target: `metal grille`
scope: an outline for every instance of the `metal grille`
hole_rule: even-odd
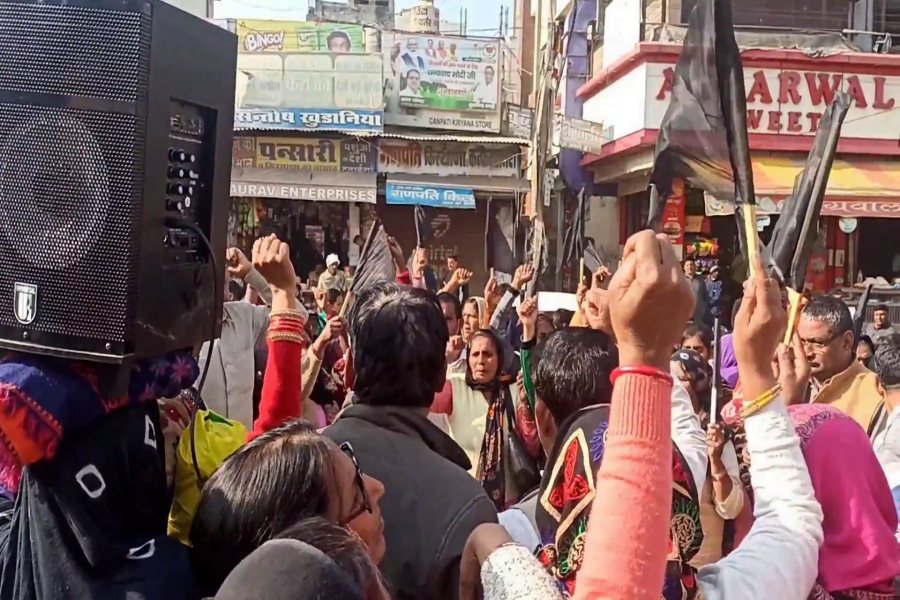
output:
[[[132,306],[137,268],[137,240],[133,238],[131,224],[140,208],[140,195],[135,196],[136,180],[142,169],[136,170],[134,146],[138,126],[132,115],[0,104],[0,253],[4,266],[0,273],[0,325],[18,326],[11,310],[15,282],[38,286],[38,315],[31,328],[40,331],[112,341],[124,341],[128,315]]]
[[[133,102],[140,98],[142,88],[140,79],[142,50],[146,49],[146,15],[80,7],[0,2],[0,90],[51,94]]]

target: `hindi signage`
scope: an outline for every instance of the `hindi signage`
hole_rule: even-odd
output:
[[[451,142],[393,140],[381,139],[378,148],[378,171],[385,173],[427,174],[445,176],[454,175],[520,177],[520,148],[516,146],[493,144],[482,144]]]
[[[530,139],[532,134],[533,109],[516,105],[506,104],[506,117],[503,122],[501,133],[506,136],[524,139]]]
[[[290,138],[258,136],[235,136],[233,148],[233,166],[254,169],[276,169],[302,171],[357,173],[376,173],[377,151],[374,143],[351,138],[334,139],[297,137]]]
[[[387,124],[444,129],[500,131],[500,41],[493,39],[476,39],[422,34],[385,32],[383,36],[384,103]]]
[[[557,116],[555,126],[558,137],[557,143],[562,148],[578,150],[590,154],[599,154],[605,140],[605,132],[602,124],[568,117]]]
[[[260,137],[256,138],[256,167],[297,170],[374,173],[376,151],[374,145],[365,141],[349,139],[337,140],[326,139]]]
[[[435,185],[425,185],[388,182],[385,187],[385,199],[387,204],[410,205],[417,205],[445,208],[453,208],[474,209],[476,205],[475,196],[472,189]]]
[[[235,24],[239,41],[235,129],[337,130],[379,132],[383,130],[382,86],[382,54],[365,53],[365,35],[362,25],[284,21],[238,20]]]

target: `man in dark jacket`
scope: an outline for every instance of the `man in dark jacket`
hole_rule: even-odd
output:
[[[350,365],[354,373],[354,401],[324,433],[337,443],[350,442],[363,472],[383,482],[385,494],[379,503],[385,526],[386,554],[380,566],[392,589],[395,600],[455,599],[458,595],[460,558],[469,535],[480,524],[497,522],[496,510],[478,481],[466,472],[472,467],[464,451],[427,417],[435,393],[443,388],[446,375],[445,349],[450,335],[436,297],[423,290],[386,283],[362,292],[356,301],[348,319],[352,353]]]

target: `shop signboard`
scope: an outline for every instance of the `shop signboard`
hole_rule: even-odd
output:
[[[362,25],[287,21],[235,20],[235,29],[238,36],[238,64],[235,121],[235,129],[274,130],[379,132],[383,130],[382,65],[381,53],[365,53],[365,34]]]
[[[577,150],[589,154],[599,154],[605,141],[605,134],[603,124],[557,115],[555,122],[556,142],[560,148]]]
[[[476,209],[475,197],[473,189],[427,184],[410,184],[394,182],[388,182],[385,187],[385,199],[387,204],[416,205],[445,208]]]
[[[383,56],[385,120],[387,124],[438,129],[470,130],[500,132],[501,101],[500,41],[495,39],[482,39],[410,33],[385,32],[382,37]]]
[[[374,143],[352,138],[333,139],[298,137],[236,136],[234,140],[233,155],[233,167],[306,171],[317,171],[355,173],[376,173],[376,147]]]
[[[865,218],[900,218],[900,197],[888,198],[861,197],[855,198],[851,197],[831,198],[827,197],[823,202],[821,214],[825,216]],[[720,201],[705,193],[705,212],[708,217],[725,216],[730,216],[734,214],[734,208],[732,204]],[[777,198],[764,197],[757,199],[757,214],[780,214],[787,197]]]
[[[526,107],[510,104],[506,104],[506,117],[503,122],[501,129],[501,135],[523,139],[530,139],[532,134],[533,110]]]
[[[443,176],[456,175],[514,177],[521,177],[520,162],[521,149],[517,146],[508,145],[429,141],[418,141],[381,139],[378,146],[378,171],[384,173],[426,174]]]
[[[334,140],[330,139],[258,137],[256,141],[256,168],[263,168],[320,171],[330,171],[372,173],[376,171],[375,158],[376,152],[374,144],[363,140],[350,139]]]
[[[376,204],[377,190],[373,187],[359,187],[328,185],[308,185],[232,180],[230,187],[230,195],[234,197],[254,197],[290,200],[303,200],[329,202],[358,202]]]

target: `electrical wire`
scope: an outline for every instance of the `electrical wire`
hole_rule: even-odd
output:
[[[209,240],[202,230],[194,223],[182,218],[167,216],[165,219],[165,226],[171,229],[178,228],[187,229],[197,234],[207,250],[213,271],[214,282],[213,283],[214,297],[217,301],[224,297],[224,280],[222,286],[219,285],[219,275],[218,264],[214,254],[213,249]],[[195,388],[202,403],[202,391],[211,365],[213,350],[215,339],[215,327],[216,323],[215,312],[213,312],[213,319],[205,364],[201,375]]]

